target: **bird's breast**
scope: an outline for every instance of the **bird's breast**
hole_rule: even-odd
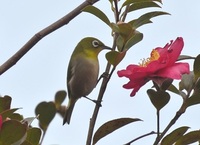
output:
[[[98,77],[99,71],[99,66],[98,59],[93,59],[87,58],[89,59],[81,58],[77,58],[76,61],[73,62],[71,69],[71,75],[72,73],[70,80],[68,80],[68,89],[70,89],[70,92],[73,97],[79,98],[83,96],[87,96],[93,89],[96,85]]]

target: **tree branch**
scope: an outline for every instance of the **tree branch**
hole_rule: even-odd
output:
[[[83,8],[89,5],[92,5],[98,1],[100,0],[85,0],[85,1],[69,13],[57,21],[40,31],[33,36],[26,44],[11,57],[5,62],[0,66],[0,75],[1,75],[17,63],[32,47],[43,38],[49,34],[53,32],[63,26],[67,24],[74,18],[81,13]]]

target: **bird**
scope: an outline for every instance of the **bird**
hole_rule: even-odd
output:
[[[71,117],[75,104],[79,98],[84,97],[85,97],[90,94],[95,87],[97,83],[99,72],[99,66],[98,55],[103,49],[107,49],[111,50],[111,48],[105,45],[99,40],[97,38],[91,37],[88,37],[84,38],[78,43],[73,52],[70,59],[67,72],[67,82],[68,98],[69,98],[63,121],[63,125],[66,123],[70,124]]]

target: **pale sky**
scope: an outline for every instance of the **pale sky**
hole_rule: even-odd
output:
[[[54,94],[59,90],[66,90],[66,75],[68,62],[71,54],[77,43],[83,38],[89,36],[96,37],[110,47],[112,44],[111,29],[95,17],[87,13],[82,13],[67,25],[56,31],[44,38],[29,51],[19,62],[0,77],[0,95],[10,95],[12,98],[12,107],[15,108],[23,107],[18,112],[24,115],[24,117],[31,117],[35,116],[34,111],[36,105],[42,101],[50,101],[54,99]],[[159,46],[163,47],[167,43],[171,40],[175,40],[179,36],[183,37],[185,44],[182,54],[197,56],[200,51],[199,47],[200,31],[200,17],[199,0],[181,0],[171,1],[163,0],[162,10],[154,8],[149,10],[161,10],[172,14],[163,16],[152,19],[154,23],[138,28],[144,35],[144,39],[130,50],[126,57],[116,70],[124,69],[128,65],[132,63],[137,64],[142,59],[148,57],[152,49]],[[39,0],[29,1],[24,0],[18,1],[8,0],[6,1],[0,1],[0,16],[1,20],[0,27],[0,65],[4,62],[18,50],[36,33],[65,15],[78,5],[84,0],[68,1],[64,0],[56,1]],[[96,125],[95,130],[104,123],[110,120],[123,117],[141,118],[144,122],[139,122],[133,123],[115,132],[99,141],[96,145],[122,145],[137,137],[152,131],[156,131],[156,111],[153,107],[145,91],[152,86],[151,82],[142,87],[135,97],[129,97],[131,90],[126,90],[121,87],[129,80],[122,78],[118,78],[115,72],[108,85],[102,104]],[[89,124],[89,120],[93,112],[94,104],[82,97],[75,106],[70,125],[62,126],[62,118],[57,115],[51,124],[44,140],[43,145],[81,145],[85,144]],[[190,131],[199,129],[200,115],[200,106],[196,105],[189,108],[183,116],[178,120],[177,124],[173,126],[172,130],[181,126],[187,126],[191,127]],[[180,97],[171,93],[171,99],[169,103],[165,108],[161,110],[161,130],[166,127],[171,118],[174,116],[182,101]],[[99,8],[107,14],[111,21],[114,21],[110,6],[108,1],[101,0],[94,5]],[[152,135],[132,144],[134,145],[151,145],[157,136]],[[106,51],[99,54],[100,64],[100,74],[104,71],[106,63],[104,55]],[[98,94],[100,83],[88,97],[95,99]],[[129,14],[128,20],[135,18],[144,11]],[[37,127],[37,120],[35,120],[32,125]],[[65,104],[68,104],[66,99]]]

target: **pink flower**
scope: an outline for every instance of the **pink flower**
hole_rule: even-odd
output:
[[[137,65],[132,64],[128,66],[125,70],[121,70],[117,72],[119,77],[125,77],[129,78],[129,82],[127,84],[123,85],[124,88],[129,89],[133,89],[133,90],[130,95],[130,96],[134,96],[138,90],[150,80],[161,78],[181,79],[182,75],[187,73],[188,75],[189,71],[189,64],[187,63],[176,62],[183,48],[184,44],[183,39],[182,37],[178,37],[174,42],[172,41],[164,46],[164,48],[158,47],[154,49],[151,53],[151,55],[149,59],[143,60],[141,64]]]
[[[3,123],[3,121],[2,116],[0,114],[0,131]]]

